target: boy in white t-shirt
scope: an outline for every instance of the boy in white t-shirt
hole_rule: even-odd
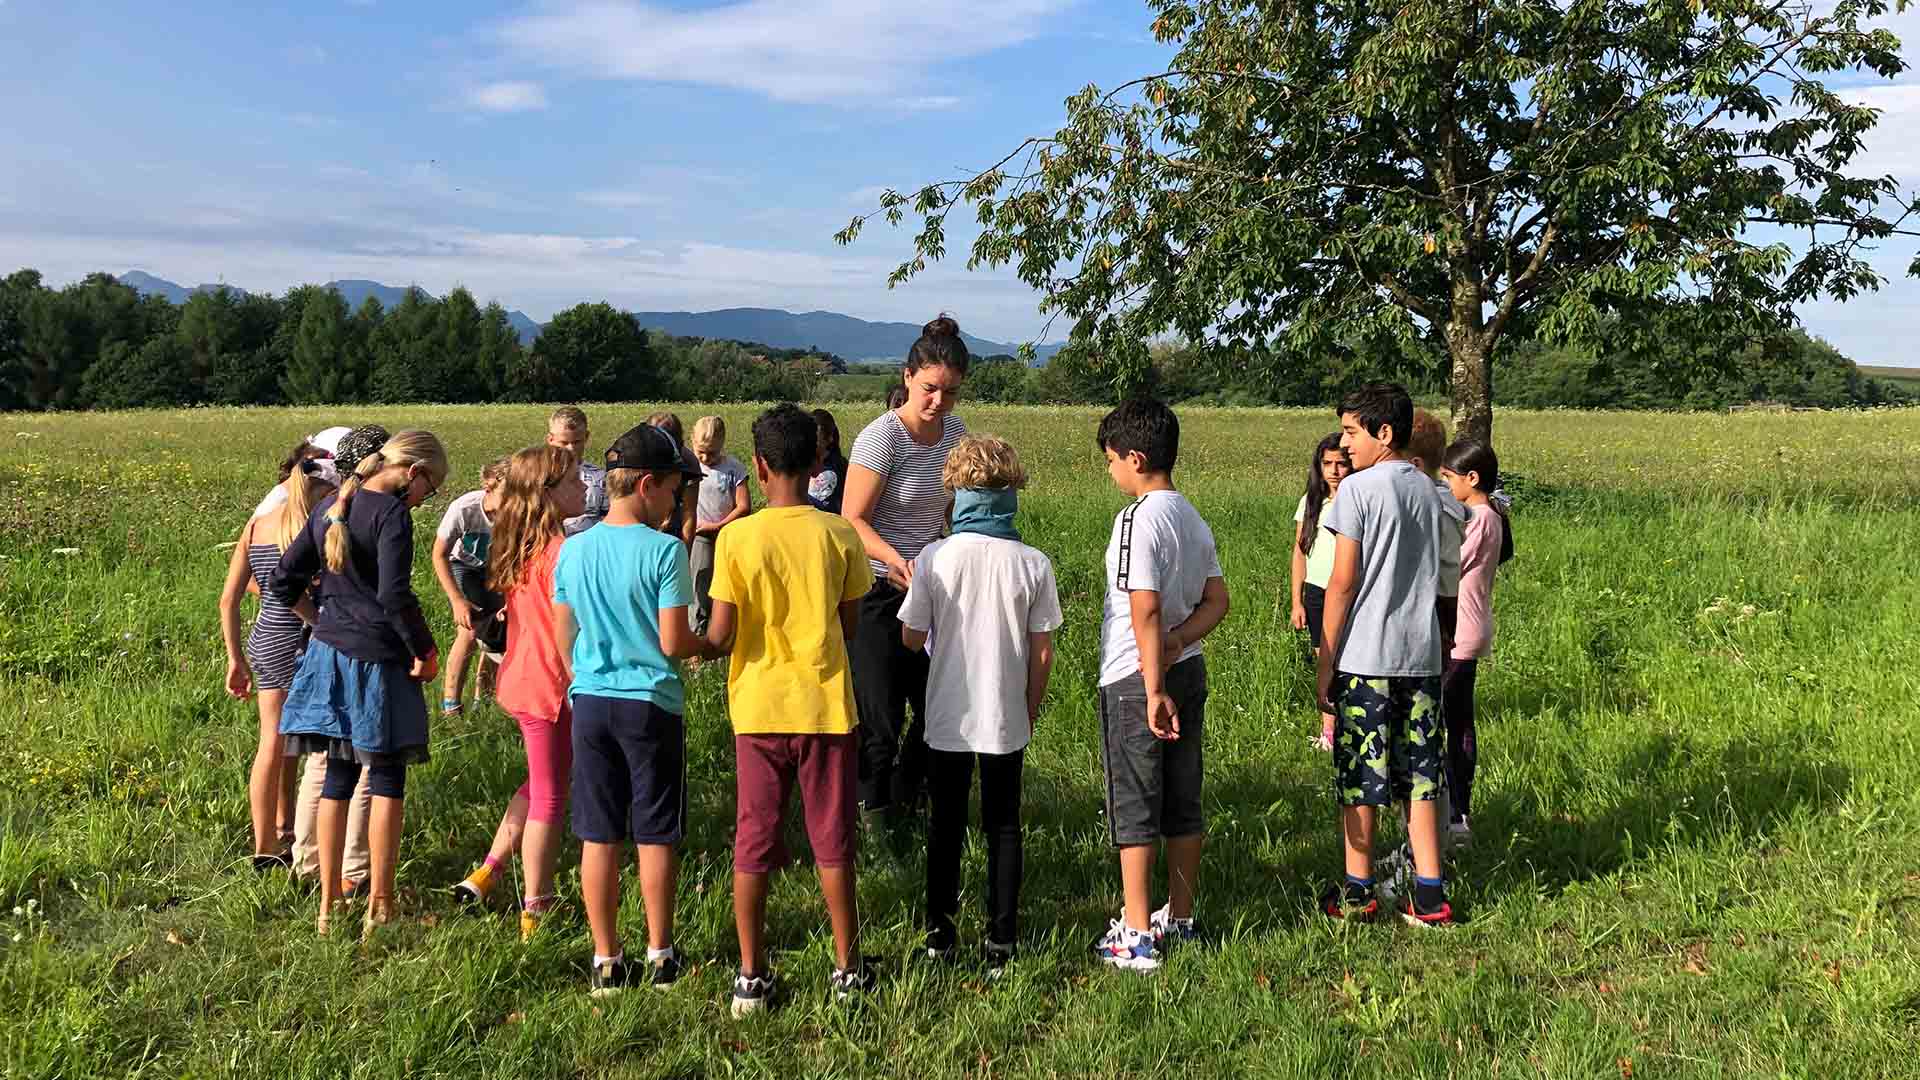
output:
[[[437,529],[430,559],[436,578],[448,600],[457,632],[445,670],[441,714],[454,716],[462,710],[467,669],[476,649],[482,653],[481,680],[484,688],[490,665],[496,666],[505,646],[505,628],[497,619],[505,600],[487,587],[486,566],[492,526],[491,517],[500,484],[504,479],[509,459],[500,458],[481,470],[481,488],[458,496],[449,505]]]
[[[703,477],[699,482],[693,512],[695,520],[694,537],[689,554],[696,598],[691,614],[693,632],[697,637],[705,634],[712,610],[711,587],[715,571],[715,545],[721,529],[752,512],[745,468],[739,460],[725,452],[726,431],[723,419],[718,416],[703,416],[695,422],[687,446],[696,455]]]
[[[1012,447],[998,437],[969,435],[956,444],[945,465],[943,481],[952,498],[952,535],[927,546],[918,557],[899,615],[904,645],[931,652],[925,729],[930,795],[927,865],[927,954],[932,959],[951,959],[956,948],[961,864],[967,808],[976,761],[981,777],[981,825],[987,841],[987,937],[983,947],[989,967],[997,971],[1013,957],[1017,940],[1017,912],[1023,869],[1020,809],[1023,764],[1053,663],[1052,634],[1063,622],[1052,565],[1046,554],[1022,542],[1013,520],[1025,474]]]
[[[1229,599],[1211,529],[1172,482],[1180,435],[1177,418],[1163,402],[1136,399],[1115,409],[1101,422],[1097,437],[1116,487],[1135,500],[1117,516],[1107,555],[1099,699],[1108,824],[1121,866],[1125,909],[1094,948],[1101,960],[1120,968],[1145,972],[1159,967],[1162,944],[1170,937],[1190,941],[1199,935],[1192,911],[1205,827],[1201,802],[1203,717],[1208,675],[1200,643],[1227,614]],[[1156,847],[1164,841],[1168,866],[1168,904],[1149,915]]]

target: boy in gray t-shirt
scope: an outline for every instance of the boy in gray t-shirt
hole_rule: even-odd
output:
[[[1354,465],[1325,524],[1337,536],[1334,567],[1327,588],[1318,684],[1321,707],[1337,717],[1334,760],[1345,835],[1345,881],[1322,896],[1322,911],[1335,918],[1371,918],[1380,908],[1374,894],[1372,844],[1378,808],[1403,799],[1409,803],[1408,831],[1416,868],[1415,887],[1396,902],[1401,917],[1415,926],[1445,926],[1454,921],[1445,894],[1435,800],[1444,782],[1444,724],[1439,705],[1443,661],[1440,627],[1435,611],[1444,512],[1431,482],[1406,459],[1405,448],[1414,417],[1411,397],[1397,384],[1374,383],[1346,396],[1338,407],[1343,443]]]

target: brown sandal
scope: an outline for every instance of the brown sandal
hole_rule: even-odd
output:
[[[394,918],[393,910],[394,902],[392,896],[373,895],[369,897],[363,922],[362,943],[371,942],[378,928],[388,925]]]

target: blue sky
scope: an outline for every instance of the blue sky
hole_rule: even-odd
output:
[[[872,229],[852,248],[835,247],[830,236],[879,191],[991,163],[1026,135],[1052,132],[1069,93],[1155,69],[1166,53],[1146,35],[1147,7],[1131,0],[741,0],[719,3],[548,0],[538,3],[324,0],[293,6],[0,0],[0,96],[11,105],[0,170],[0,272],[33,265],[55,282],[138,267],[186,284],[217,280],[277,292],[299,282],[361,276],[443,292],[458,283],[540,318],[579,300],[605,299],[636,310],[755,305],[919,322],[944,308],[981,336],[1023,341],[1041,330],[1035,295],[1006,272],[966,274],[958,259],[890,292],[883,277],[906,249],[906,234]],[[1866,300],[1808,308],[1806,323],[1863,362],[1910,362],[1897,337],[1920,307],[1920,286],[1898,279],[1914,245],[1888,244],[1883,270],[1896,281]],[[1920,78],[1864,92],[1889,111],[1864,166],[1920,180]],[[1920,17],[1892,21],[1920,56]],[[963,255],[966,232],[955,231],[948,248]]]

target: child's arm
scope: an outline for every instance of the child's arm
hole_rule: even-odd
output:
[[[554,636],[564,681],[569,687],[573,680],[572,662],[574,646],[578,633],[578,623],[570,605],[556,601],[552,606]]]
[[[657,612],[662,650],[668,658],[683,659],[701,655],[706,646],[705,641],[692,633],[687,606],[681,605],[669,608],[660,608]]]
[[[1186,649],[1206,638],[1227,615],[1230,605],[1228,592],[1223,578],[1213,576],[1205,582],[1201,602],[1185,621],[1168,631],[1162,660],[1170,667]]]
[[[928,631],[915,629],[902,623],[902,643],[909,651],[918,652],[924,649],[929,635]]]
[[[436,535],[431,552],[431,564],[436,578],[449,602],[454,622],[459,629],[471,632],[472,608],[460,591],[452,575],[450,556],[450,543],[448,537]]]
[[[1348,619],[1357,588],[1361,553],[1359,541],[1340,534],[1336,540],[1335,560],[1327,588],[1323,627],[1323,646],[1317,663],[1317,703],[1323,712],[1332,713],[1334,709],[1330,701],[1335,659],[1341,648]]]
[[[219,614],[228,661],[226,683],[229,694],[236,698],[246,698],[252,690],[250,670],[243,657],[241,641],[241,605],[246,582],[252,579],[246,553],[252,525],[250,521],[233,550],[220,601]]]
[[[1044,700],[1054,660],[1053,633],[1044,631],[1029,633],[1028,675],[1026,697],[1029,714],[1030,730],[1037,727],[1037,720],[1041,706]]]
[[[1307,558],[1300,545],[1304,537],[1304,522],[1296,523],[1296,535],[1291,558],[1291,611],[1290,622],[1292,627],[1297,630],[1306,628],[1306,614],[1303,601],[1303,588],[1305,583]]]
[[[712,599],[712,608],[708,621],[708,631],[703,655],[713,659],[729,654],[734,644],[736,613],[735,605],[728,601],[721,600],[716,597]]]
[[[1159,739],[1178,739],[1179,725],[1176,707],[1164,688],[1166,638],[1163,627],[1160,592],[1153,590],[1135,590],[1130,593],[1131,622],[1140,659],[1140,668],[1147,695],[1147,723],[1151,732]]]

